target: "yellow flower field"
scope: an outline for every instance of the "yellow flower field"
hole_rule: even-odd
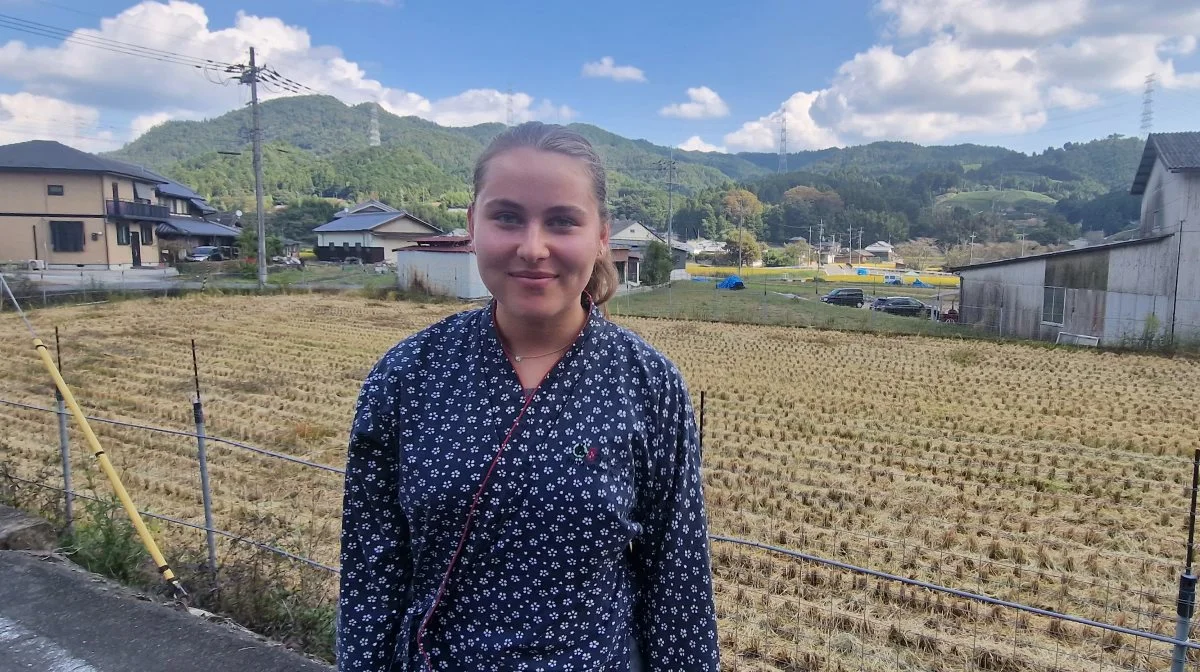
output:
[[[700,390],[707,391],[704,469],[713,532],[1133,628],[1173,633],[1175,584],[1184,556],[1192,454],[1200,434],[1198,365],[1192,360],[1021,345],[621,317],[681,366],[698,406]],[[82,404],[93,415],[191,431],[191,338],[197,343],[209,433],[340,467],[358,383],[389,345],[457,308],[304,294],[291,296],[158,299],[37,311],[31,319],[52,348],[54,326],[62,330],[64,375]],[[1118,636],[932,594],[721,542],[713,544],[724,661],[733,670],[1018,670],[1169,669],[1169,648]],[[210,443],[217,526],[279,543],[334,564],[341,495],[339,477]],[[139,507],[197,522],[202,521],[194,441],[97,423],[95,427]],[[57,436],[52,415],[0,406],[0,460],[15,466],[18,474],[56,484]],[[52,406],[52,389],[14,313],[0,313],[0,399]],[[161,543],[201,546],[202,534],[164,526]],[[77,484],[93,463],[73,434]]]

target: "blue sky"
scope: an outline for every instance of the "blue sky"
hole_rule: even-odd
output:
[[[403,0],[212,0],[134,3],[129,0],[0,0],[0,14],[141,45],[229,62],[245,60],[244,47],[255,43],[269,65],[288,77],[351,103],[374,99],[397,114],[417,114],[451,126],[505,120],[509,87],[517,119],[590,122],[614,132],[667,145],[739,151],[776,151],[780,125],[786,119],[791,150],[891,139],[933,144],[980,142],[1030,151],[1114,133],[1137,134],[1145,75],[1158,73],[1154,130],[1194,130],[1200,101],[1200,6],[1171,0],[874,0],[834,3],[763,0],[755,2],[629,2],[577,3]],[[89,150],[112,149],[165,119],[212,117],[246,102],[245,88],[211,82],[198,70],[106,52],[0,27],[0,142],[51,134]]]

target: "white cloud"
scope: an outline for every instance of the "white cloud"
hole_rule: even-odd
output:
[[[898,38],[901,44],[881,43],[861,52],[840,66],[827,89],[795,94],[787,103],[789,148],[819,148],[839,141],[853,143],[884,139],[938,142],[967,135],[1009,135],[1038,130],[1060,109],[1075,110],[1093,107],[1112,94],[1136,94],[1142,90],[1147,73],[1157,73],[1160,88],[1200,88],[1200,72],[1181,68],[1174,58],[1195,53],[1200,32],[1200,4],[1161,0],[878,0],[874,8],[889,20],[885,39]],[[726,135],[724,141],[732,150],[770,151],[778,147],[780,108]]]
[[[1085,19],[1090,0],[880,0],[876,9],[892,15],[892,27],[902,37],[951,31],[961,39],[974,39],[987,41],[993,44],[1023,44],[1057,35],[1080,25]]]
[[[686,89],[690,102],[672,104],[662,108],[658,113],[663,116],[690,119],[698,119],[723,117],[729,115],[729,109],[727,105],[716,92],[705,86]]]
[[[1070,87],[1051,86],[1047,92],[1046,101],[1051,107],[1075,110],[1091,107],[1100,102],[1100,97],[1095,94],[1086,92]]]
[[[434,101],[415,92],[389,87],[369,76],[360,65],[345,58],[337,47],[314,45],[307,30],[275,18],[238,12],[231,27],[213,30],[203,6],[182,0],[159,2],[146,0],[100,22],[100,29],[79,29],[76,34],[96,36],[226,63],[247,63],[249,46],[255,45],[259,63],[311,88],[352,104],[374,101],[394,114],[419,116],[446,125],[474,124],[483,121],[504,121],[507,115],[507,95],[495,89],[473,89]],[[215,116],[245,104],[249,92],[217,69],[206,71],[113,53],[70,42],[48,47],[33,47],[16,40],[0,45],[0,77],[20,83],[27,93],[54,98],[76,105],[136,115],[130,127],[135,135],[168,118],[197,118]],[[523,93],[512,95],[514,118],[526,119],[568,120],[576,115],[573,109]],[[260,87],[260,98],[266,100],[294,94],[268,83]]]
[[[608,78],[618,82],[630,81],[637,82],[647,82],[643,70],[633,66],[617,66],[612,57],[605,56],[598,61],[585,63],[582,68],[583,77],[602,78]]]
[[[0,145],[22,142],[34,139],[54,140],[88,152],[112,151],[121,145],[120,139],[111,130],[98,126],[100,112],[96,108],[78,105],[53,98],[23,92],[14,94],[0,94]]]
[[[468,126],[491,122],[505,122],[507,114],[507,94],[493,89],[473,89],[454,96],[434,101],[430,104],[427,116],[441,124],[451,126]],[[512,98],[514,120],[518,123],[535,119],[567,122],[576,116],[575,111],[566,106],[555,106],[546,100],[537,105],[532,97],[523,93],[513,93]]]
[[[841,145],[835,132],[818,125],[811,117],[811,108],[819,92],[800,92],[790,97],[778,110],[757,120],[745,123],[741,128],[725,136],[724,141],[733,151],[778,152],[781,127],[786,118],[789,151],[820,149]]]
[[[706,142],[699,136],[693,135],[684,142],[678,145],[678,148],[686,151],[717,152],[725,153],[727,148],[711,144]]]

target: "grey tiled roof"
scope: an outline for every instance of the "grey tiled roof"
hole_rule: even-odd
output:
[[[67,146],[58,142],[42,140],[34,140],[25,142],[0,146],[0,170],[44,170],[82,172],[97,172],[112,173],[143,180],[149,182],[158,182],[161,177],[137,166],[96,156]]]
[[[439,232],[438,228],[404,211],[400,210],[395,212],[369,213],[343,215],[323,225],[316,227],[313,231],[317,233],[367,231],[401,217],[408,217],[429,227],[432,232]]]
[[[1170,171],[1200,171],[1200,132],[1179,132],[1175,133],[1153,133],[1148,136],[1140,164],[1136,173],[1131,190],[1132,195],[1140,195],[1144,193],[1153,167],[1157,161],[1161,161],[1165,168]]]
[[[170,217],[156,228],[160,235],[167,235],[224,236],[236,238],[240,235],[241,231],[214,222],[186,217]]]

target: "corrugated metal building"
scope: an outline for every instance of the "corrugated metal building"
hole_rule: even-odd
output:
[[[477,259],[470,238],[457,236],[441,236],[415,239],[413,246],[394,249],[398,286],[404,291],[415,291],[470,300],[491,297],[490,292],[484,284],[479,273]]]
[[[961,276],[960,322],[980,326],[1005,336],[1117,346],[1126,345],[1150,346],[1200,342],[1200,132],[1150,134],[1130,193],[1143,196],[1140,231],[1135,239],[1020,258],[971,265],[951,269]]]

